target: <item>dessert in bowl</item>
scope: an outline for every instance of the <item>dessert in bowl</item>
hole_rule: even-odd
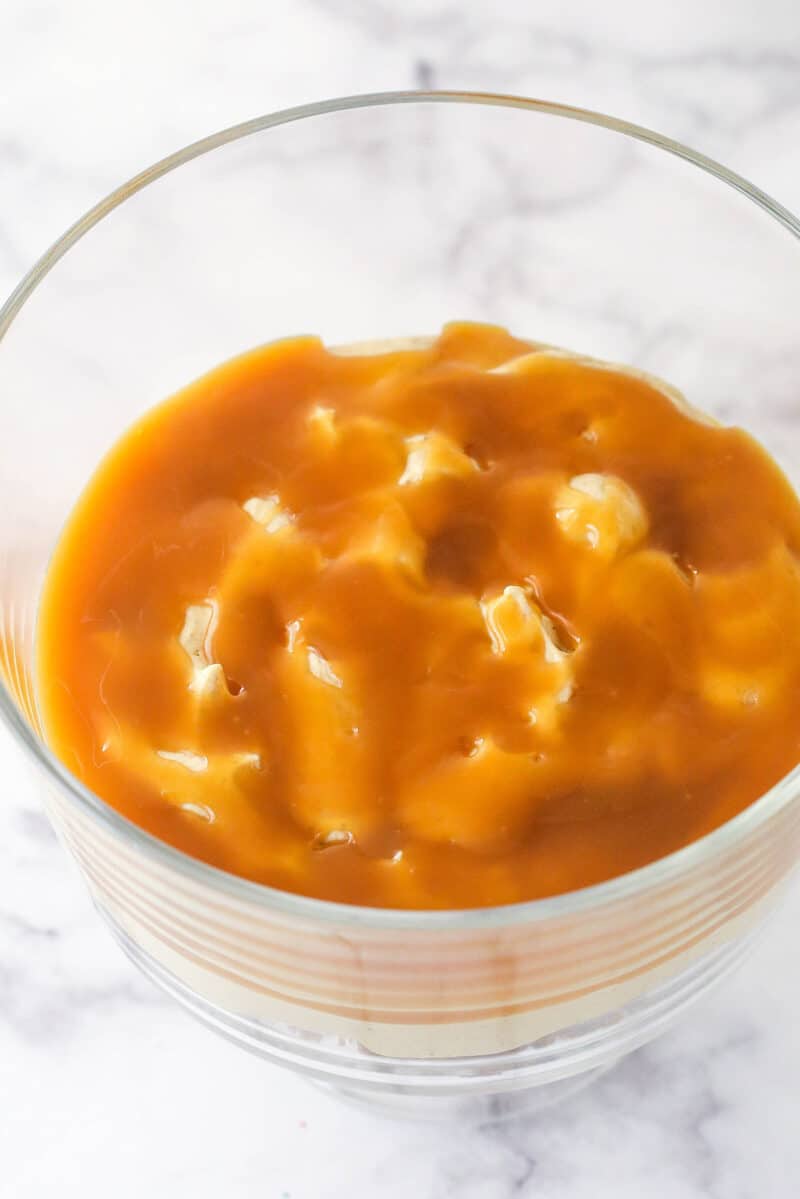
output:
[[[5,639],[7,671],[17,693],[14,726],[50,774],[49,806],[117,937],[144,969],[221,1032],[319,1078],[394,1101],[507,1093],[549,1099],[653,1035],[740,957],[797,855],[792,714],[800,664],[796,621],[800,508],[788,481],[756,442],[730,425],[714,387],[639,353],[623,368],[597,361],[609,338],[568,339],[592,359],[553,349],[552,303],[516,296],[515,335],[488,323],[450,324],[429,338],[371,344],[371,334],[427,327],[411,316],[429,305],[402,276],[403,245],[393,246],[377,194],[385,185],[364,147],[402,142],[421,113],[438,113],[444,145],[484,151],[529,118],[559,139],[541,138],[531,190],[547,157],[569,165],[565,150],[617,144],[605,121],[513,100],[405,96],[311,112],[321,122],[342,120],[342,153],[367,179],[369,216],[385,236],[387,309],[367,319],[372,260],[366,253],[363,279],[323,278],[316,245],[308,250],[305,299],[323,337],[279,341],[233,359],[119,433],[155,397],[160,326],[146,312],[143,362],[132,371],[117,334],[104,355],[149,383],[124,414],[86,405],[91,433],[54,504],[47,481],[39,504],[49,539],[32,572],[40,602],[35,683],[31,634]],[[210,222],[223,194],[248,197],[282,160],[224,154],[280,131],[280,117],[213,139],[181,156],[210,172],[203,191],[187,179],[204,217],[202,244],[191,221],[178,239],[188,276],[156,289],[164,264],[144,261],[140,302],[168,306],[173,285],[192,303],[191,268],[213,240],[237,235]],[[665,299],[650,277],[632,269],[614,282],[657,325]],[[429,206],[416,213],[415,235],[426,254],[448,227],[422,179]],[[257,254],[229,327],[254,321],[251,290],[272,295]],[[629,128],[622,135],[669,189],[673,161]],[[730,294],[756,329],[759,294],[734,288],[714,316],[734,328]],[[695,207],[709,180],[693,167],[698,193],[679,171],[671,211]],[[465,285],[452,261],[435,309],[446,320]],[[765,225],[764,254],[789,235],[752,202],[730,197]],[[107,452],[52,553],[60,520],[98,458],[91,442]],[[595,279],[591,253],[578,237],[569,265]],[[30,368],[22,307],[6,338],[23,328],[16,368]],[[295,332],[279,305],[274,301],[269,333]],[[500,288],[474,315],[509,308]],[[602,231],[609,198],[583,212]],[[571,222],[573,177],[555,223]],[[157,169],[175,189],[180,158]],[[296,227],[309,230],[305,179]],[[359,252],[360,212],[353,212],[349,245]],[[533,202],[513,219],[540,225]],[[325,170],[322,142],[310,171]],[[703,262],[690,279],[702,292]]]

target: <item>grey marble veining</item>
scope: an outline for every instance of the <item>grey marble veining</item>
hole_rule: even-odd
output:
[[[248,1057],[193,1024],[133,971],[101,926],[72,864],[52,835],[21,757],[2,732],[3,785],[0,818],[0,1194],[19,1199],[76,1196],[308,1199],[712,1199],[792,1199],[800,1185],[800,954],[796,953],[800,890],[794,885],[763,940],[738,974],[681,1025],[560,1108],[503,1125],[475,1128],[395,1124],[346,1106],[303,1081]],[[149,4],[4,0],[0,10],[0,292],[6,294],[46,245],[96,199],[141,167],[198,135],[260,112],[329,95],[407,87],[459,87],[520,92],[605,110],[684,139],[749,176],[793,209],[800,206],[800,12],[793,0],[638,5],[632,0],[484,4],[443,0],[232,0]],[[774,429],[797,446],[797,359],[776,365]],[[610,310],[607,317],[633,346],[641,335],[634,313]],[[464,266],[462,246],[475,230],[460,228],[449,247],[454,273]],[[521,270],[510,258],[498,269]]]

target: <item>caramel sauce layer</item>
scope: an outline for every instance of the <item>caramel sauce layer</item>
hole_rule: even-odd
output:
[[[274,343],[227,363],[147,414],[122,438],[98,469],[65,527],[46,580],[39,621],[39,697],[49,741],[66,765],[105,801],[161,839],[227,870],[292,892],[374,906],[432,908],[501,904],[577,889],[638,867],[698,838],[742,810],[785,774],[800,757],[796,717],[800,687],[800,505],[778,467],[746,433],[711,423],[653,379],[516,339],[497,327],[453,323],[434,341],[334,353],[312,337]]]

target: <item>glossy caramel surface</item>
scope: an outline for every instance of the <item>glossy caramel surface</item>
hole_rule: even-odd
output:
[[[41,604],[38,649],[39,700],[49,741],[66,765],[104,800],[159,837],[212,864],[281,889],[368,905],[419,908],[498,905],[579,888],[642,865],[708,832],[752,802],[798,762],[800,678],[800,505],[777,467],[747,434],[710,423],[652,380],[523,342],[494,327],[454,323],[433,342],[379,352],[333,353],[312,337],[268,345],[222,366],[145,416],[105,458],[70,518],[51,564]]]

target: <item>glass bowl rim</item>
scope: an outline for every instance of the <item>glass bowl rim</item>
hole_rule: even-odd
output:
[[[411,931],[498,929],[567,916],[629,899],[685,876],[746,839],[798,796],[800,764],[738,815],[688,845],[646,865],[592,886],[548,897],[493,907],[453,909],[395,909],[346,904],[284,891],[230,873],[191,856],[157,838],[123,816],[81,783],[55,756],[22,717],[4,681],[0,677],[0,718],[36,764],[90,816],[142,851],[147,858],[241,902],[295,918],[354,926]],[[122,203],[154,181],[198,157],[256,133],[304,119],[351,110],[419,103],[471,104],[516,109],[593,125],[650,145],[687,162],[747,197],[800,241],[800,221],[789,210],[740,175],[698,151],[646,127],[588,109],[510,94],[448,90],[406,90],[352,95],[283,109],[230,126],[189,144],[149,166],[112,191],[77,220],[35,263],[0,308],[0,343],[34,289],[73,245]]]

